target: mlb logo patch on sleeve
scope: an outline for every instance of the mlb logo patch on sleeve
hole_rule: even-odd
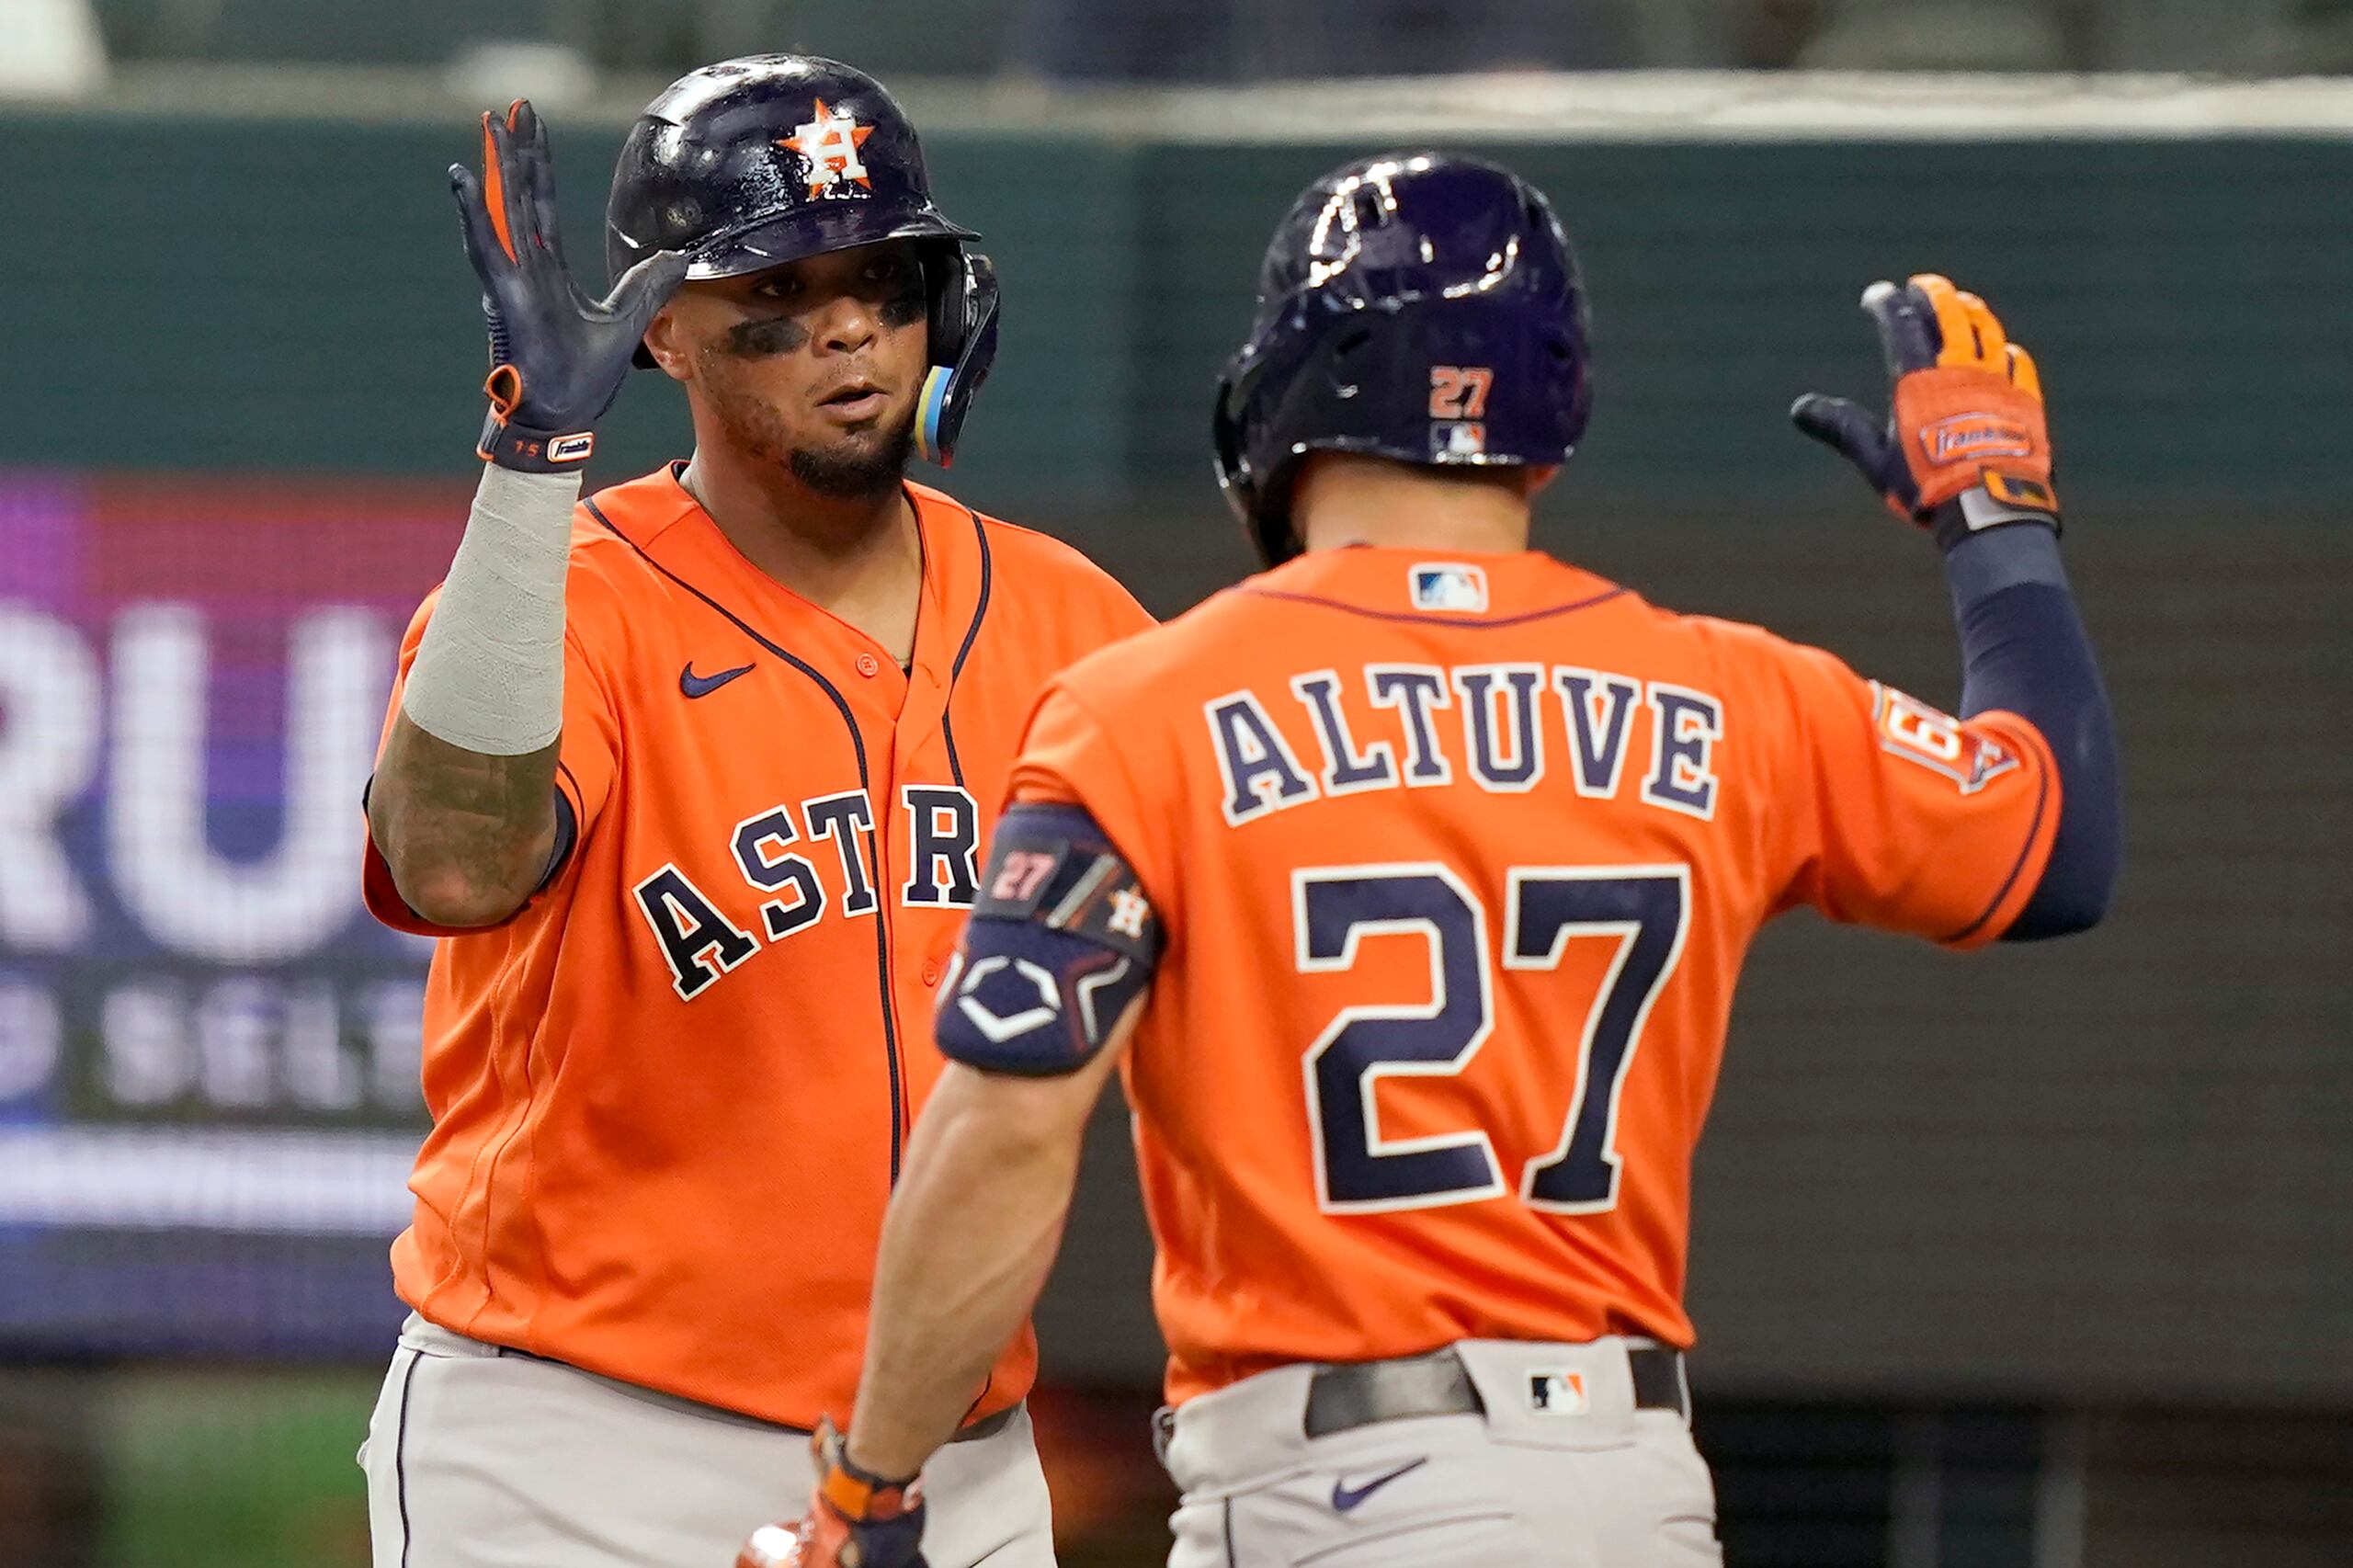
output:
[[[1417,564],[1410,570],[1411,599],[1415,610],[1455,613],[1483,613],[1489,607],[1488,585],[1483,568],[1461,564]]]

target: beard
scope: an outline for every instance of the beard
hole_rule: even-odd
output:
[[[870,499],[901,486],[914,452],[913,412],[890,429],[881,428],[844,437],[823,448],[797,447],[787,450],[785,464],[804,487],[819,494],[844,499]]]
[[[913,407],[899,418],[861,430],[845,432],[819,445],[798,444],[778,410],[763,397],[734,382],[733,377],[706,374],[704,385],[713,409],[733,447],[789,472],[808,491],[834,499],[858,500],[877,497],[895,490],[903,482],[915,450]]]

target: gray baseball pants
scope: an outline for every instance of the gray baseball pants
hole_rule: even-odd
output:
[[[460,1336],[413,1316],[404,1330],[359,1457],[368,1479],[374,1568],[730,1568],[744,1540],[761,1524],[799,1519],[815,1481],[809,1436]],[[1026,1410],[1016,1410],[999,1431],[947,1446],[925,1470],[930,1512],[924,1549],[931,1568],[1053,1568],[1051,1505]]]
[[[1185,1403],[1164,1428],[1164,1460],[1182,1491],[1169,1568],[1722,1568],[1711,1478],[1690,1437],[1678,1361],[1667,1361],[1670,1395],[1653,1391],[1639,1408],[1629,1350],[1663,1354],[1644,1342],[1610,1338],[1574,1345],[1465,1340],[1437,1357],[1344,1370],[1353,1387],[1314,1391],[1315,1367],[1279,1368]],[[1382,1413],[1451,1403],[1473,1407],[1429,1415]],[[1369,1415],[1377,1418],[1333,1430],[1334,1423]]]

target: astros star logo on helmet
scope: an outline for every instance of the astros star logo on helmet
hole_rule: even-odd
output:
[[[801,154],[807,161],[808,195],[814,197],[849,182],[870,191],[872,183],[858,152],[875,128],[858,123],[849,112],[833,110],[822,98],[814,100],[813,119],[797,127],[793,135],[778,143]]]

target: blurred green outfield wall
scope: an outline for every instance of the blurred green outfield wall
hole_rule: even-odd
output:
[[[2038,356],[2057,410],[2064,481],[2082,495],[2326,506],[2338,495],[2338,408],[2353,272],[2353,143],[2243,140],[2112,143],[1620,143],[1494,148],[1550,192],[1583,253],[1594,297],[1597,412],[1576,483],[1620,498],[1715,506],[1812,501],[1836,477],[1790,437],[1779,411],[1808,387],[1878,391],[1856,294],[1870,278],[1934,267],[1984,293]],[[86,466],[462,473],[474,425],[481,334],[441,169],[477,152],[468,127],[21,114],[0,115],[0,282],[8,290],[13,375],[0,392],[0,462]],[[1257,251],[1302,180],[1360,148],[1111,142],[1031,135],[938,134],[929,142],[936,186],[950,212],[983,230],[1006,287],[1005,349],[973,424],[959,485],[984,503],[1068,511],[1141,495],[1201,500],[1207,404],[1217,365],[1247,324]],[[556,146],[570,249],[584,274],[601,278],[600,208],[616,133],[557,127]],[[683,411],[645,376],[610,422],[602,472],[632,472],[679,449]]]

